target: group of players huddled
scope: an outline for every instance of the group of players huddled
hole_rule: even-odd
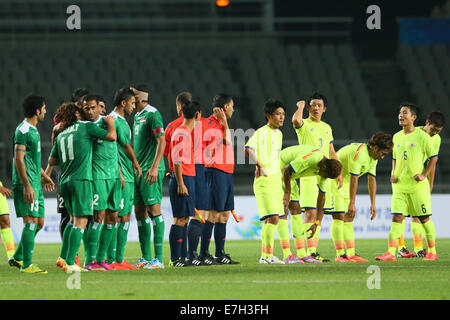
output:
[[[145,85],[135,84],[118,90],[114,96],[114,110],[107,116],[104,99],[83,89],[76,89],[70,102],[63,103],[56,111],[51,139],[53,145],[46,169],[42,169],[40,137],[36,125],[46,117],[45,97],[33,94],[23,100],[24,121],[15,130],[12,191],[0,185],[0,225],[10,264],[26,273],[48,273],[32,262],[35,237],[44,224],[44,192],[58,188],[58,211],[61,215],[60,229],[62,240],[61,251],[55,264],[67,272],[164,268],[163,253],[165,223],[161,212],[162,186],[166,172],[163,157],[167,157],[170,171],[169,194],[174,219],[169,232],[170,257],[169,266],[178,267],[238,264],[225,252],[226,228],[230,213],[235,217],[233,184],[234,160],[233,142],[228,123],[234,112],[234,100],[229,94],[217,94],[212,101],[213,114],[207,118],[202,117],[202,108],[189,92],[182,92],[176,98],[177,118],[164,128],[161,113],[149,103],[149,93]],[[245,153],[256,167],[253,187],[262,227],[260,264],[311,263],[329,262],[317,252],[323,214],[332,214],[331,236],[336,250],[335,262],[368,262],[355,252],[353,221],[357,210],[355,205],[359,177],[367,173],[371,207],[371,221],[376,217],[376,168],[378,160],[393,152],[392,175],[392,220],[387,253],[375,259],[388,261],[419,256],[427,260],[437,260],[434,225],[431,219],[431,194],[440,143],[440,132],[446,123],[443,114],[437,111],[430,113],[423,127],[414,127],[419,109],[412,103],[401,103],[398,119],[402,130],[393,136],[384,132],[375,133],[367,142],[349,144],[335,152],[332,128],[321,119],[328,102],[323,94],[315,93],[306,100],[298,100],[292,123],[300,144],[283,149],[281,127],[285,121],[286,106],[278,100],[268,99],[264,105],[265,125],[256,130],[245,146]],[[124,256],[133,205],[137,223],[142,257],[132,265],[125,260]],[[24,226],[17,250],[9,224],[9,211],[5,196],[12,196],[17,216],[23,218]],[[404,245],[404,219],[407,215],[411,217],[415,252],[408,251]],[[279,236],[284,259],[273,256],[275,231]],[[82,240],[84,244],[84,266],[80,265],[78,254]],[[289,214],[291,229],[295,244],[295,253],[290,249]],[[132,130],[125,119],[132,113],[136,110]],[[210,255],[209,246],[214,232],[215,255]],[[428,250],[423,249],[422,240],[425,234]],[[307,118],[302,118],[305,106],[310,114]],[[54,170],[57,176],[57,184],[51,177]],[[151,246],[152,229],[154,257]]]

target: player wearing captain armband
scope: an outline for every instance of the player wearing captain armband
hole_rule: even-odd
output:
[[[278,128],[282,126],[285,118],[285,107],[280,101],[273,99],[269,99],[264,106],[264,111],[267,123],[266,125],[258,129],[245,145],[245,150],[251,161],[256,164],[255,176],[253,188],[256,199],[260,220],[263,221],[261,233],[262,247],[262,254],[259,263],[264,264],[284,264],[285,262],[273,255],[274,241],[275,234],[279,221],[279,217],[284,215],[282,181],[281,173],[279,169],[280,165],[280,154],[282,146],[282,133]]]

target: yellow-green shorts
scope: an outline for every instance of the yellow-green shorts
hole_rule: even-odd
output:
[[[278,215],[279,216],[284,216],[283,194],[284,196],[282,185],[281,177],[276,178],[272,178],[269,176],[260,176],[254,180],[253,187],[258,209],[260,220],[263,220],[270,216]]]
[[[349,184],[344,183],[342,187],[343,188],[338,189],[338,186],[336,180],[331,180],[331,188],[333,197],[334,205],[334,209],[329,213],[347,213],[348,208],[350,201],[349,188]]]
[[[9,208],[7,200],[5,196],[1,194],[0,195],[0,215],[9,214]],[[0,181],[0,186],[3,186],[1,182]]]
[[[314,176],[310,177],[300,178],[300,203],[303,212],[306,209],[317,209],[317,200],[319,192],[319,188],[317,184],[317,178]],[[326,190],[321,190],[326,192],[326,198],[324,208],[325,214],[327,214],[334,210],[333,196],[331,190],[331,178],[327,185]]]
[[[428,185],[421,190],[413,193],[393,192],[391,203],[391,210],[392,214],[402,214],[405,216],[420,217],[424,217],[432,215],[431,200],[431,194]]]

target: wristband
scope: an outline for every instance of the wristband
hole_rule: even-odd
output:
[[[315,220],[314,224],[319,225],[320,223],[320,221],[319,220]]]

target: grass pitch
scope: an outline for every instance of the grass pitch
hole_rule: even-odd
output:
[[[4,249],[0,248],[0,299],[24,299],[28,300],[43,299],[85,300],[106,299],[132,300],[143,299],[172,300],[184,299],[203,300],[280,300],[389,299],[395,300],[410,299],[430,300],[443,299],[450,299],[450,239],[437,239],[438,261],[424,261],[420,258],[402,259],[396,262],[383,262],[374,260],[375,256],[383,254],[387,249],[387,240],[357,240],[357,253],[370,260],[368,263],[334,263],[334,250],[331,240],[320,240],[319,251],[323,257],[331,258],[332,262],[320,264],[262,265],[258,263],[260,255],[260,241],[227,241],[226,248],[232,255],[233,259],[240,261],[240,265],[180,268],[168,268],[157,270],[139,270],[80,273],[79,289],[70,289],[70,276],[54,265],[60,249],[60,244],[36,244],[33,262],[50,272],[46,275],[32,275],[19,273],[18,269],[9,267]],[[128,261],[133,264],[140,256],[139,243],[128,243],[125,254]],[[376,285],[375,276],[370,266],[379,266],[379,288],[369,289],[368,284]],[[165,242],[165,265],[169,259],[169,244]],[[282,257],[279,243],[276,239],[276,256]],[[83,258],[82,248],[79,256]]]

